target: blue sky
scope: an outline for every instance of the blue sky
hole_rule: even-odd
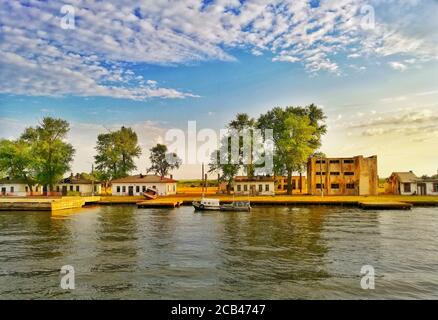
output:
[[[16,138],[26,125],[33,125],[45,115],[68,119],[73,126],[69,138],[77,150],[73,171],[86,171],[91,167],[97,134],[128,124],[136,129],[145,152],[137,163],[141,172],[147,165],[147,148],[159,141],[168,128],[186,129],[188,120],[196,120],[199,128],[221,129],[238,112],[246,112],[255,117],[274,106],[317,104],[325,109],[329,128],[322,150],[330,156],[379,155],[379,175],[386,176],[393,171],[415,170],[419,174],[433,174],[438,168],[438,127],[438,34],[438,3],[432,0],[374,1],[351,0],[331,1],[180,1],[170,4],[165,1],[150,1],[98,2],[93,1],[47,2],[29,1],[1,2],[0,20],[0,138]],[[180,179],[199,175],[197,166],[186,166],[175,173]],[[64,4],[72,5],[65,11],[60,11]]]

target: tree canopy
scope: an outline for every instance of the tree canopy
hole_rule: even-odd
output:
[[[141,154],[141,149],[138,144],[138,138],[136,133],[131,128],[121,127],[121,129],[117,131],[102,134],[98,135],[97,143],[95,148],[97,152],[95,157],[96,169],[96,176],[102,181],[107,181],[128,176],[130,172],[136,169],[134,159],[139,157]]]
[[[162,144],[158,144],[150,149],[150,153],[151,153],[149,158],[152,166],[148,168],[147,172],[152,172],[162,177],[167,176],[171,170],[179,168],[182,162],[180,158],[178,157],[176,153],[172,153],[168,152],[167,146]]]
[[[35,127],[30,127],[25,130],[20,139],[22,141],[30,146],[32,155],[34,159],[31,164],[34,169],[36,181],[41,185],[48,186],[50,191],[53,191],[53,187],[63,176],[66,172],[70,170],[70,165],[76,152],[71,144],[64,142],[70,129],[68,121],[49,117],[45,117],[40,124]]]

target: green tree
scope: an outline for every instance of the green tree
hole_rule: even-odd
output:
[[[32,154],[35,160],[34,164],[36,175],[36,179],[38,183],[49,187],[49,191],[53,191],[53,187],[63,176],[66,172],[70,170],[70,165],[76,152],[71,144],[64,142],[70,129],[68,121],[49,117],[45,117],[39,125],[32,127],[26,129],[21,138],[24,141],[30,144],[32,149]]]
[[[178,157],[176,153],[169,153],[166,145],[161,144],[157,144],[157,145],[151,148],[150,151],[151,153],[149,158],[151,163],[151,167],[146,172],[152,172],[164,178],[171,170],[179,168],[182,162],[180,158]]]
[[[131,172],[137,168],[133,160],[141,155],[141,149],[138,144],[138,138],[136,133],[130,128],[122,127],[120,130],[98,135],[97,143],[95,148],[97,152],[95,157],[96,169],[96,175],[99,179],[107,184],[110,180],[128,176]]]
[[[235,118],[228,124],[228,128],[232,130],[235,134],[239,136],[239,147],[240,165],[244,168],[246,173],[248,177],[253,177],[255,172],[254,157],[253,151],[254,147],[253,134],[255,129],[256,121],[247,114],[245,113],[238,113]],[[249,158],[247,159],[244,158],[244,137],[246,134],[249,139]]]
[[[229,136],[225,136],[222,138],[221,145],[220,149],[215,151],[211,153],[211,159],[209,165],[209,174],[214,172],[219,174],[219,182],[226,182],[227,186],[227,193],[230,194],[233,181],[235,177],[238,173],[241,166],[237,159],[232,159],[231,132]]]
[[[274,155],[274,175],[287,175],[288,184],[287,193],[292,195],[292,176],[293,172],[302,172],[309,156],[317,150],[321,145],[321,137],[326,133],[325,116],[322,110],[313,104],[306,107],[289,107],[283,108],[277,107],[260,116],[257,122],[257,127],[262,130],[273,129]]]
[[[3,175],[7,175],[13,178],[17,178],[24,181],[28,186],[30,191],[33,192],[33,186],[35,183],[35,163],[31,145],[27,142],[23,140],[0,140],[0,173],[0,179]]]

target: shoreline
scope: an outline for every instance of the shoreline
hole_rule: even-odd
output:
[[[393,209],[408,210],[414,207],[423,207],[438,206],[438,196],[402,196],[390,195],[368,196],[325,196],[295,195],[257,196],[236,196],[220,194],[207,194],[206,197],[219,199],[221,203],[230,203],[233,201],[250,201],[252,206],[317,206],[321,205],[328,206],[340,206],[357,207],[363,209]],[[203,194],[176,194],[178,195],[160,197],[152,200],[147,200],[143,197],[139,196],[105,196],[83,197],[55,197],[51,198],[37,197],[25,197],[21,198],[5,197],[0,197],[0,211],[55,211],[67,209],[80,208],[86,205],[92,204],[103,205],[136,205],[139,207],[168,207],[190,206],[194,200],[201,198]]]

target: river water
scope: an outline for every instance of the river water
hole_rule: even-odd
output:
[[[174,209],[138,209],[134,206],[96,206],[54,214],[37,212],[0,212],[0,299],[226,299],[377,299],[438,298],[438,208],[416,208],[411,211],[364,211],[354,208],[322,206],[308,207],[257,207],[250,213],[195,213],[191,206]],[[73,265],[75,273],[75,290],[60,289],[60,268],[65,265]],[[364,264],[373,266],[375,273],[375,290],[361,289],[361,268]]]

